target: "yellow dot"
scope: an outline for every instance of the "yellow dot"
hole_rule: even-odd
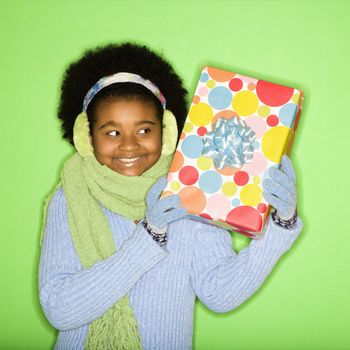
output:
[[[172,182],[170,186],[173,191],[176,192],[179,190],[181,186],[179,182],[177,181],[173,181],[175,182]]]
[[[216,84],[214,80],[208,80],[206,84],[208,88],[212,88],[215,87]]]
[[[240,198],[242,203],[253,207],[257,205],[261,202],[262,198],[262,190],[258,185],[254,184],[249,184],[245,186],[241,190],[240,194]]]
[[[235,183],[233,182],[225,182],[222,187],[222,193],[227,196],[234,196],[237,190],[237,187]]]
[[[254,176],[253,179],[253,183],[256,184],[260,184],[261,182],[261,178],[258,176]]]
[[[293,103],[298,104],[299,103],[300,95],[301,94],[294,94],[292,97],[292,101]]]
[[[267,106],[263,105],[258,108],[258,115],[261,117],[266,117],[270,115],[270,108]]]
[[[290,135],[291,129],[285,126],[276,126],[267,131],[264,135],[262,140],[261,147],[262,151],[267,158],[275,163],[279,163],[282,155],[285,151]]]
[[[183,131],[189,133],[187,132],[191,132],[193,129],[193,125],[191,123],[187,122],[188,123],[185,123]]]
[[[202,170],[206,170],[210,169],[213,165],[213,160],[211,158],[207,157],[199,157],[197,160],[197,166]]]
[[[197,104],[192,106],[189,112],[189,118],[194,125],[199,126],[204,126],[208,124],[211,120],[213,116],[213,111],[211,107],[208,104],[204,103],[199,103]]]
[[[232,104],[233,110],[239,114],[237,115],[243,116],[247,116],[252,114],[255,113],[258,107],[258,99],[256,95],[252,92],[250,91],[241,91],[236,94],[233,99]]]

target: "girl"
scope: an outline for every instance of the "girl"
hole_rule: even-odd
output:
[[[158,199],[166,184],[165,179],[186,114],[186,92],[178,76],[164,59],[145,47],[130,44],[104,46],[87,52],[67,69],[62,86],[59,113],[65,138],[73,144],[77,151],[63,166],[60,184],[52,195],[47,209],[40,264],[39,279],[40,301],[47,319],[59,331],[55,349],[191,349],[194,305],[196,296],[209,308],[217,312],[227,312],[238,306],[257,290],[281,256],[289,249],[301,230],[301,221],[296,214],[295,175],[289,159],[284,157],[282,161],[282,171],[271,169],[270,178],[264,182],[265,197],[276,210],[268,224],[265,236],[260,241],[254,241],[237,255],[232,249],[231,237],[225,230],[186,218],[186,212],[176,195]]]

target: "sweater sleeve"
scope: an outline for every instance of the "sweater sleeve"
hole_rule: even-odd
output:
[[[288,230],[278,226],[270,219],[268,224],[264,237],[259,240],[252,240],[248,247],[241,250],[237,255],[232,249],[232,241],[230,235],[227,231],[218,228],[211,225],[205,225],[205,233],[201,225],[202,231],[195,233],[196,241],[194,251],[194,256],[191,268],[191,282],[196,294],[203,303],[210,309],[216,312],[227,312],[237,307],[250,297],[262,284],[269,274],[274,266],[280,258],[291,246],[301,231],[302,227],[302,221],[298,217],[296,229]]]
[[[51,324],[56,328],[62,330],[68,330],[87,324],[103,315],[107,310],[126,294],[141,277],[161,260],[167,256],[167,251],[156,244],[141,225],[137,225],[133,235],[120,246],[116,253],[106,259],[97,262],[90,268],[82,268],[70,235],[64,191],[61,187],[56,191],[49,204],[41,253],[39,272],[39,296],[44,313]]]

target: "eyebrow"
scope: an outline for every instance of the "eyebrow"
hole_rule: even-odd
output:
[[[117,127],[121,125],[120,123],[117,123],[111,120],[103,124],[98,128],[100,130],[109,126],[112,126]],[[141,120],[136,123],[136,127],[137,126],[144,124],[147,124],[156,125],[156,123],[152,121],[148,120]]]

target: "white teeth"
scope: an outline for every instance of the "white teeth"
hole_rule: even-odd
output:
[[[128,167],[132,166],[135,162],[139,161],[142,157],[135,157],[133,158],[118,158],[119,161],[124,165]]]

